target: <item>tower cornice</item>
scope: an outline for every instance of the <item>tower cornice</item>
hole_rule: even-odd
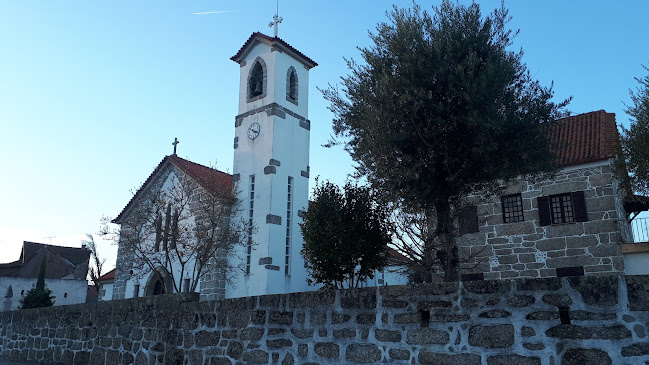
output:
[[[242,64],[250,51],[257,45],[261,43],[264,43],[282,52],[286,53],[304,65],[307,70],[308,70],[318,65],[317,63],[302,53],[280,38],[278,37],[271,37],[255,31],[236,54],[229,59],[240,64]]]

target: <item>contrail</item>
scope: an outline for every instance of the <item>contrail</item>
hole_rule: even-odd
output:
[[[227,13],[232,12],[236,12],[232,10],[225,10],[223,11],[215,11],[199,12],[195,12],[191,14],[196,15],[214,14]]]

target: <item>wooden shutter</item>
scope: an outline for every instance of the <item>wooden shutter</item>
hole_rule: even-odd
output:
[[[551,224],[551,214],[549,200],[549,196],[544,196],[542,197],[538,197],[537,200],[539,212],[539,222],[541,226],[546,226]]]
[[[582,191],[578,191],[576,192],[572,192],[571,195],[574,213],[574,218],[576,222],[584,222],[588,221],[587,211],[585,203],[584,192]]]
[[[479,232],[479,224],[477,214],[477,206],[467,206],[461,209],[458,219],[458,227],[459,235],[470,233],[475,233]]]

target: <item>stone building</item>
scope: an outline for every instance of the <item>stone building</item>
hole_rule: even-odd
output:
[[[622,188],[613,166],[618,150],[618,133],[614,114],[601,110],[560,119],[550,132],[551,145],[557,156],[560,169],[554,175],[532,179],[520,179],[506,188],[503,195],[486,200],[477,200],[474,219],[465,220],[460,226],[461,255],[468,259],[463,265],[466,279],[503,279],[507,278],[607,274],[624,274],[624,264],[620,244],[634,242],[628,220],[629,206],[624,203],[629,193]]]
[[[45,281],[46,287],[50,289],[55,297],[55,306],[82,303],[86,301],[88,286],[86,279],[90,254],[90,250],[84,248],[64,247],[25,241],[19,259],[15,262],[0,264],[0,293],[3,297],[3,303],[2,310],[16,310],[20,304],[20,300],[36,283],[39,274],[42,261],[46,261]]]

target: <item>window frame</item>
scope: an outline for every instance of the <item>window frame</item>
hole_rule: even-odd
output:
[[[501,196],[501,206],[503,222],[504,224],[511,223],[524,222],[525,220],[524,214],[524,210],[522,198],[522,193],[517,193]],[[510,208],[505,206],[507,202],[505,201],[512,198],[516,198],[516,204],[514,208],[518,207],[519,208],[509,212],[505,209]],[[520,212],[520,219],[518,219],[519,215],[517,214],[514,216],[507,217],[507,213],[513,214]],[[511,220],[512,218],[516,218],[516,220]]]
[[[541,226],[572,224],[588,221],[587,207],[585,202],[584,191],[576,191],[572,192],[537,197],[539,216],[539,222]],[[563,218],[561,222],[555,222],[552,205],[552,198],[565,197],[570,196],[570,202],[572,211],[573,219],[571,222],[565,222],[565,210],[562,203],[561,212]]]

